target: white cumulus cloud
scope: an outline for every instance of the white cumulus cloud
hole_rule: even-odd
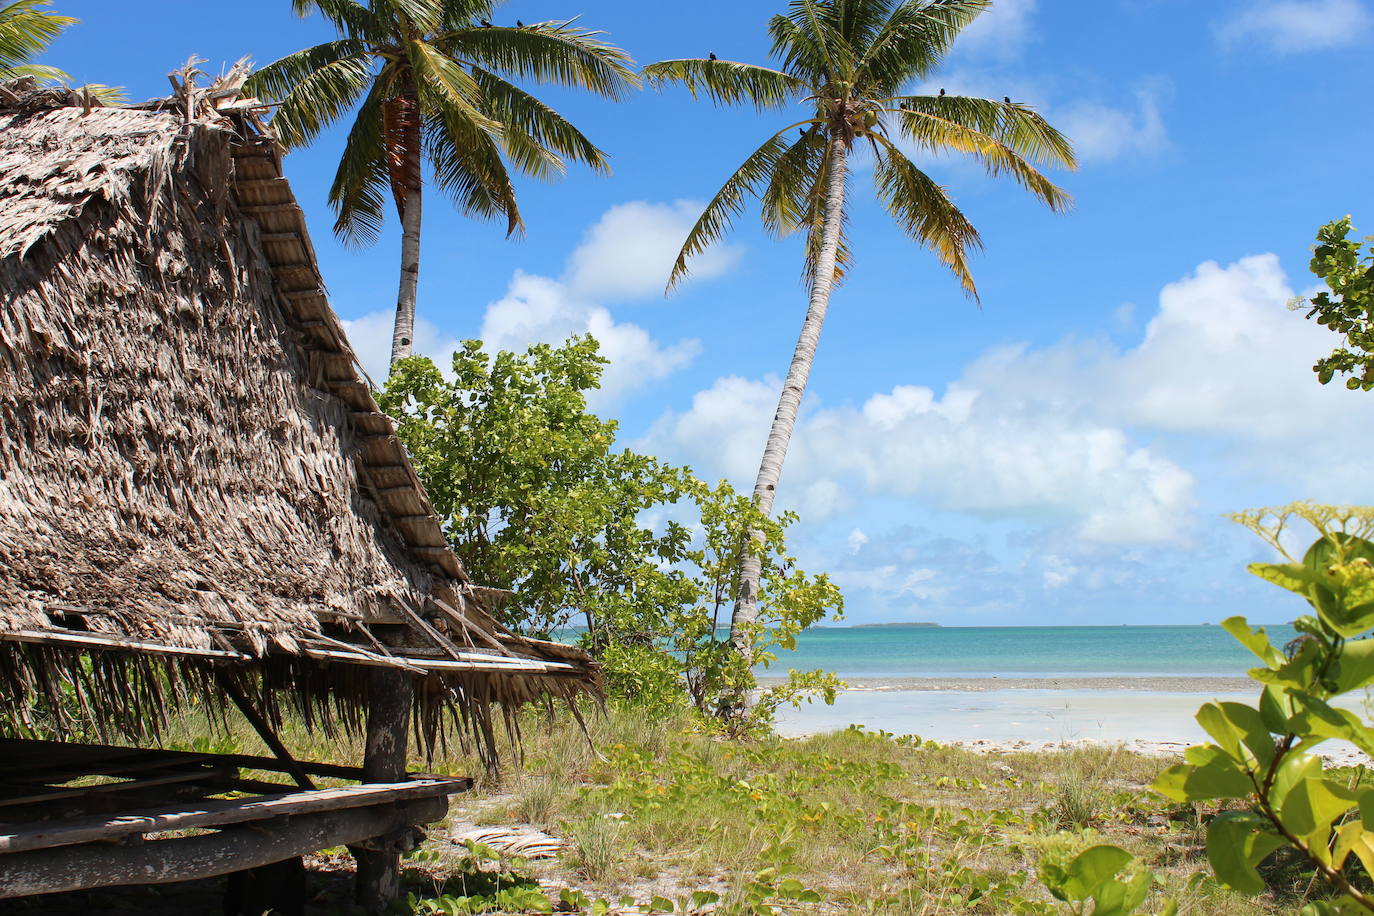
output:
[[[821,481],[860,509],[874,500],[907,500],[915,506],[1068,528],[1084,543],[1111,544],[1185,542],[1195,521],[1198,468],[1172,453],[1170,442],[1187,443],[1184,455],[1202,451],[1230,477],[1263,477],[1279,501],[1306,496],[1344,501],[1374,498],[1374,485],[1358,457],[1374,449],[1374,432],[1349,420],[1366,408],[1367,394],[1317,384],[1310,365],[1335,343],[1331,333],[1286,308],[1293,293],[1275,255],[1266,253],[1223,266],[1210,261],[1165,288],[1137,343],[1125,349],[1100,341],[1067,340],[1044,348],[1004,347],[988,351],[941,392],[908,383],[870,396],[857,406],[826,407],[809,400],[796,428],[778,499],[822,519],[846,505],[811,496]],[[696,395],[689,410],[662,416],[647,438],[649,447],[744,480],[751,479],[778,393],[777,383],[729,377]],[[1067,567],[1048,568],[1044,585],[1059,588],[1073,576]]]
[[[570,257],[564,279],[570,289],[581,296],[608,301],[631,300],[661,295],[680,249],[703,207],[695,201],[680,201],[670,204],[634,201],[612,207],[590,228],[581,244]],[[702,253],[689,264],[692,278],[709,279],[725,274],[737,264],[742,254],[740,246],[717,245]]]
[[[1369,32],[1374,19],[1363,0],[1252,0],[1216,26],[1216,35],[1222,44],[1229,47],[1250,44],[1256,44],[1281,53],[1294,53],[1319,50],[1349,45],[1362,40]]]
[[[690,201],[661,204],[639,201],[612,206],[588,231],[580,245],[570,254],[561,280],[516,270],[504,296],[487,306],[480,335],[488,350],[522,351],[534,343],[560,344],[572,335],[591,335],[599,342],[602,355],[608,359],[600,390],[588,396],[594,407],[603,408],[635,390],[667,376],[690,363],[700,353],[700,342],[694,338],[663,345],[637,324],[616,321],[604,303],[658,296],[666,283],[670,267],[701,206]],[[388,373],[393,312],[381,310],[343,323],[361,363],[377,384],[384,382]],[[416,316],[415,353],[431,357],[443,369],[460,343],[423,315]],[[726,273],[738,263],[743,249],[733,246],[715,246],[693,261],[693,278],[710,279]],[[816,498],[835,506],[843,502],[838,494],[817,491]]]
[[[689,363],[700,351],[700,342],[691,338],[666,347],[658,343],[642,328],[633,324],[616,322],[606,308],[583,301],[564,283],[547,277],[517,272],[503,298],[489,305],[483,321],[481,336],[488,349],[521,351],[536,342],[559,344],[573,334],[590,334],[599,342],[601,355],[610,361],[603,375],[601,389],[588,398],[595,406],[603,406],[648,383],[661,379]]]
[[[355,319],[341,321],[347,337],[354,349],[358,359],[374,384],[381,386],[388,378],[395,314],[394,309],[372,312]],[[447,366],[460,343],[457,339],[444,333],[432,322],[418,315],[414,327],[414,351],[418,354],[428,356],[442,367]]]

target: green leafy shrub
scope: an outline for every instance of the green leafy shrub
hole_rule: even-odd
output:
[[[1332,702],[1374,682],[1374,564],[1374,510],[1298,504],[1280,509],[1250,512],[1233,517],[1278,550],[1287,562],[1252,564],[1253,574],[1303,597],[1315,612],[1293,622],[1301,636],[1282,650],[1271,643],[1264,628],[1252,629],[1243,617],[1229,618],[1222,625],[1263,663],[1249,672],[1263,687],[1256,705],[1214,701],[1201,707],[1196,718],[1214,742],[1187,749],[1184,763],[1167,769],[1155,783],[1156,790],[1178,801],[1222,800],[1243,805],[1212,818],[1207,830],[1206,855],[1218,878],[1230,888],[1255,896],[1268,887],[1256,868],[1271,854],[1287,848],[1302,856],[1336,893],[1335,900],[1308,903],[1304,914],[1374,913],[1374,900],[1365,881],[1357,881],[1352,862],[1374,871],[1374,790],[1331,773],[1312,751],[1327,740],[1345,740],[1374,755],[1374,731],[1354,713]],[[1288,554],[1289,530],[1294,522],[1308,522],[1320,535],[1300,558]]]
[[[684,469],[615,446],[617,426],[588,412],[586,394],[598,387],[605,362],[593,339],[583,336],[558,347],[540,344],[523,353],[486,354],[475,340],[454,354],[449,376],[422,356],[397,362],[378,403],[395,419],[451,543],[475,581],[515,592],[503,622],[516,631],[547,638],[580,627],[580,642],[602,661],[612,695],[635,702],[652,717],[671,718],[688,704],[707,716],[718,713],[727,699],[756,688],[755,676],[720,629],[733,604],[742,552],[755,551],[763,562],[759,620],[740,636],[753,642],[755,659],[766,666],[776,660],[775,649],[791,649],[802,629],[842,610],[842,596],[829,577],[805,573],[786,549],[785,532],[797,517],[785,513],[771,519],[724,481],[711,487]],[[735,731],[762,730],[779,704],[832,697],[840,682],[822,672],[793,673],[785,685],[766,691],[750,719],[730,724]]]

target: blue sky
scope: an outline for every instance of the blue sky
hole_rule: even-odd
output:
[[[1367,102],[1374,79],[1374,3],[1364,0],[999,0],[966,34],[930,86],[1032,103],[1077,142],[1083,168],[1057,177],[1077,198],[1073,213],[1054,216],[1013,187],[953,158],[925,162],[982,230],[987,250],[974,261],[983,307],[973,305],[930,255],[907,242],[873,202],[861,168],[851,182],[856,269],[834,298],[805,409],[779,491],[780,504],[802,512],[793,543],[808,570],[829,570],[845,588],[851,621],[932,620],[948,625],[1214,622],[1235,612],[1270,621],[1295,616],[1294,604],[1242,571],[1265,552],[1220,513],[1303,498],[1346,503],[1372,500],[1370,397],[1318,386],[1308,368],[1335,340],[1284,307],[1289,296],[1309,289],[1310,242],[1319,224],[1350,212],[1364,232],[1374,232],[1374,195],[1366,163],[1374,138]],[[681,92],[641,93],[622,105],[550,89],[544,95],[614,157],[609,179],[574,170],[560,184],[521,183],[527,238],[508,242],[499,227],[460,219],[433,195],[426,206],[419,345],[440,359],[456,340],[477,336],[507,348],[593,329],[615,360],[597,408],[620,419],[625,442],[748,488],[805,305],[798,242],[766,239],[748,216],[725,246],[701,258],[693,281],[669,299],[661,294],[667,267],[698,206],[783,118],[695,105]],[[212,72],[246,54],[261,63],[333,35],[320,19],[295,20],[285,0],[237,0],[232,6],[152,0],[58,0],[57,8],[84,20],[57,41],[47,59],[81,79],[126,86],[135,99],[167,93],[166,73],[195,53]],[[644,62],[714,52],[725,58],[765,62],[764,22],[783,2],[703,0],[684,5],[608,0],[518,0],[501,7],[501,20],[582,17]],[[394,224],[375,248],[348,251],[334,241],[325,196],[340,145],[339,130],[287,158],[287,172],[310,220],[334,304],[371,371],[383,372],[395,293],[398,233]]]

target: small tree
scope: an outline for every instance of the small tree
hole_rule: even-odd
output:
[[[1294,301],[1300,308],[1310,306],[1306,316],[1342,336],[1345,343],[1312,367],[1322,385],[1328,384],[1336,374],[1347,375],[1346,388],[1368,390],[1374,387],[1374,244],[1362,255],[1360,242],[1348,238],[1353,230],[1350,216],[1325,225],[1319,231],[1310,270],[1329,287],[1307,302],[1300,299]]]
[[[606,361],[586,336],[556,347],[539,343],[522,355],[506,352],[488,355],[472,340],[453,356],[450,378],[424,357],[399,361],[378,401],[394,417],[454,549],[476,581],[514,591],[503,622],[517,630],[546,638],[576,624],[585,630],[580,640],[604,663],[612,692],[658,708],[688,705],[713,714],[724,697],[755,689],[753,667],[730,649],[721,627],[736,597],[739,556],[748,545],[759,554],[762,571],[761,614],[748,631],[752,656],[762,665],[774,661],[773,648],[791,648],[799,631],[843,607],[839,589],[826,577],[805,574],[786,551],[784,534],[795,515],[771,520],[758,506],[723,483],[711,488],[685,469],[615,446],[616,424],[587,412],[586,392],[597,387]],[[786,685],[765,693],[756,716],[735,726],[748,729],[768,720],[777,705],[817,690],[831,697],[838,682],[821,672],[795,673]]]

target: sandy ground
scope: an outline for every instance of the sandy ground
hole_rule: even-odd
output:
[[[795,737],[831,731],[855,724],[900,735],[908,734],[981,752],[1014,753],[1053,750],[1080,744],[1116,746],[1151,756],[1180,756],[1187,747],[1210,740],[1194,719],[1198,707],[1209,699],[1254,703],[1259,685],[1244,677],[1117,677],[983,678],[934,676],[923,678],[855,678],[830,707],[817,703],[779,710],[776,728],[784,736]],[[1371,764],[1368,757],[1345,742],[1329,742],[1320,747],[1320,755],[1333,765]],[[1362,698],[1353,696],[1344,704],[1364,714]]]

